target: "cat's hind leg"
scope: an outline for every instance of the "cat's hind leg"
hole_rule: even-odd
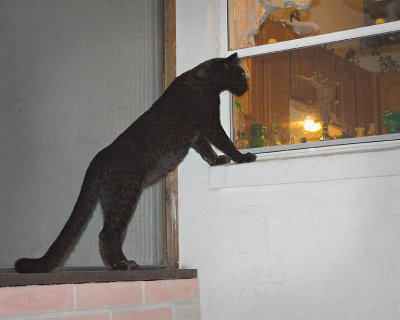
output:
[[[125,270],[138,269],[139,267],[135,261],[128,261],[122,250],[123,242],[126,230],[132,216],[141,192],[141,181],[136,179],[125,178],[110,182],[109,188],[104,188],[105,192],[101,195],[100,201],[104,215],[104,225],[99,237],[100,251],[105,263],[114,270]]]

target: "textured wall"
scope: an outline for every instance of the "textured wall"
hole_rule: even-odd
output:
[[[200,295],[202,319],[211,320],[228,319],[232,320],[249,319],[256,320],[273,319],[308,320],[312,319],[395,320],[400,318],[400,201],[400,145],[398,141],[275,153],[260,155],[255,163],[210,168],[195,152],[191,152],[179,169],[180,262],[183,267],[197,267],[201,290]],[[177,69],[181,72],[204,59],[217,55],[222,33],[218,29],[218,11],[222,9],[213,1],[177,0]],[[196,37],[191,34],[196,27],[199,31]],[[226,105],[222,111],[226,114]]]
[[[15,259],[22,256],[41,256],[58,234],[70,213],[76,200],[85,171],[92,157],[109,143],[153,103],[159,95],[161,74],[160,11],[159,1],[64,0],[0,1],[0,94],[0,267],[11,267]],[[163,212],[159,202],[152,199],[162,197],[158,186],[143,195],[133,222],[127,235],[126,255],[137,259],[139,263],[157,262],[163,257],[157,236],[161,231],[161,221],[157,217]],[[96,212],[81,240],[66,265],[101,265],[97,236],[101,229],[102,217]]]

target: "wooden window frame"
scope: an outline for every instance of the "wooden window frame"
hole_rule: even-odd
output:
[[[176,167],[174,170],[167,175],[165,184],[166,188],[165,210],[166,212],[166,264],[168,268],[179,268],[179,241],[178,224],[179,220],[178,215],[178,171]],[[164,0],[164,82],[164,89],[166,89],[176,76],[176,0]]]

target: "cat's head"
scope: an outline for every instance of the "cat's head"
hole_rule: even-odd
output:
[[[220,58],[209,60],[201,64],[198,68],[196,74],[198,78],[202,80],[209,81],[211,85],[215,86],[222,91],[227,90],[236,95],[239,96],[243,95],[248,89],[248,83],[247,78],[245,72],[239,63],[237,53],[235,53],[226,58]]]

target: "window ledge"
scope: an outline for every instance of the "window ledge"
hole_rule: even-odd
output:
[[[61,268],[49,273],[39,273],[23,274],[17,273],[12,269],[0,269],[0,287],[16,286],[37,285],[60,284],[70,284],[104,282],[127,281],[144,281],[161,280],[190,279],[197,278],[197,269],[183,269],[147,267],[140,270],[124,271],[110,271],[105,268],[97,267],[87,268]]]
[[[368,141],[369,137],[353,139],[350,144],[338,144],[340,140],[332,141],[330,145],[318,143],[313,144],[284,146],[264,148],[267,152],[258,154],[255,162],[237,165],[233,163],[222,166],[209,167],[208,189],[216,189],[299,183],[317,182],[326,181],[355,179],[375,177],[400,176],[400,166],[393,166],[393,157],[400,159],[400,134],[382,136],[382,141]],[[260,148],[249,151],[260,152]],[[383,140],[389,136],[391,140]],[[283,147],[287,149],[282,151]]]
[[[395,148],[400,148],[400,133],[395,134],[366,137],[343,139],[320,142],[279,146],[267,147],[255,149],[249,149],[250,152],[258,153],[258,158],[262,160],[271,159],[276,159],[305,157],[349,153],[369,152],[382,151]]]

